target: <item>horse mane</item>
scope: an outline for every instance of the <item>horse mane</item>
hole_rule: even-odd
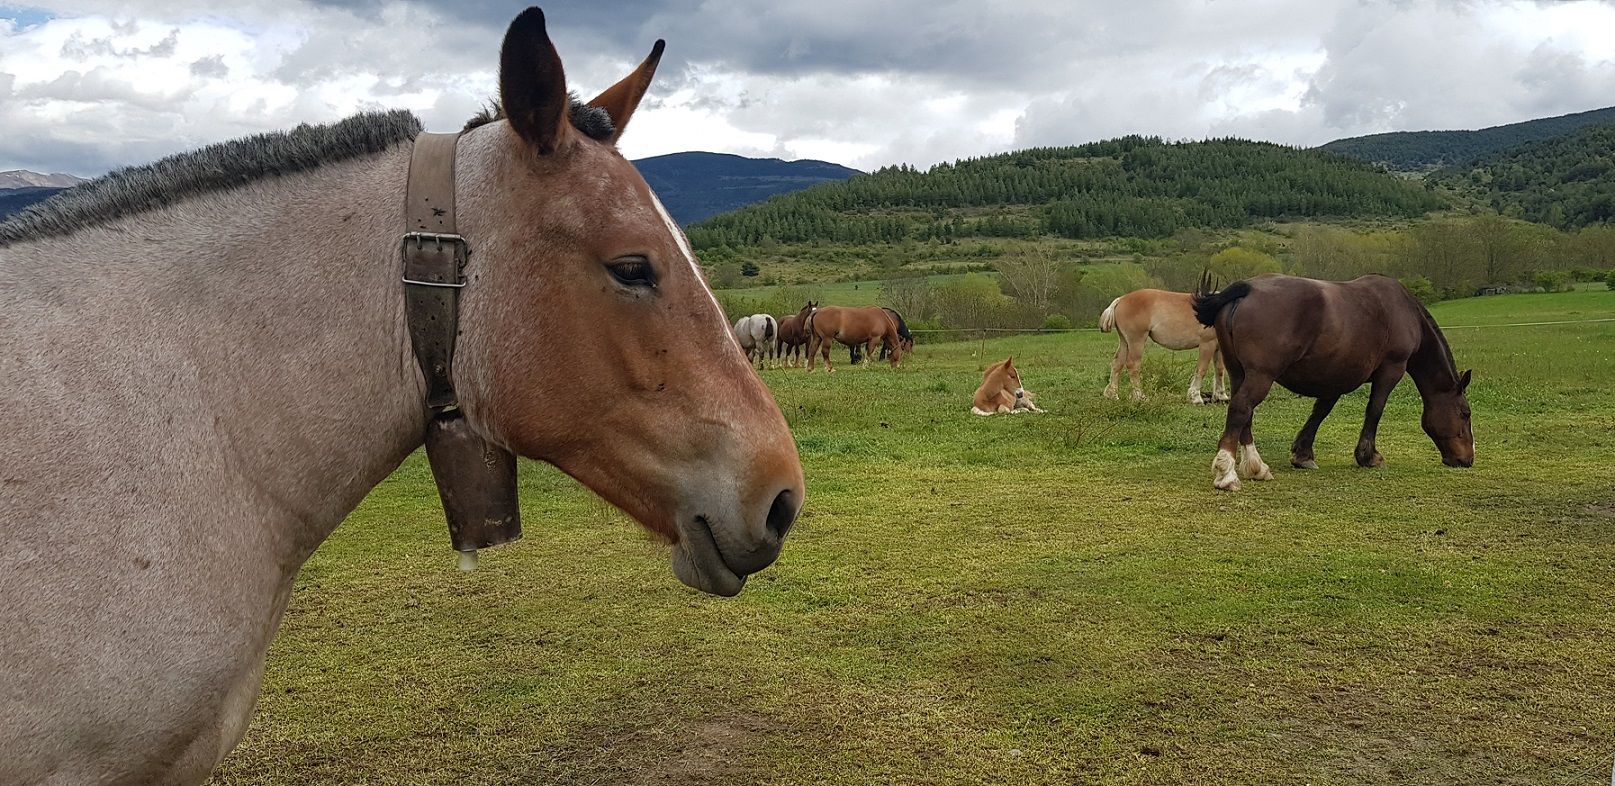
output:
[[[361,113],[329,125],[302,124],[288,131],[257,134],[162,158],[154,163],[123,168],[65,190],[0,222],[0,247],[57,236],[179,203],[191,198],[272,177],[312,170],[321,166],[381,152],[418,136],[424,129],[419,119],[406,110]],[[572,96],[570,120],[579,131],[595,139],[609,138],[615,129],[609,114],[602,109],[585,105]],[[466,131],[505,117],[498,101],[492,101],[465,126]]]
[[[69,235],[78,230],[164,207],[204,194],[229,189],[266,178],[316,169],[320,166],[383,151],[395,145],[416,138],[423,124],[409,111],[361,113],[335,123],[323,125],[300,125],[289,131],[265,133],[216,144],[161,159],[153,163],[120,169],[63,191],[0,222],[0,247],[49,237]]]
[[[570,101],[569,119],[574,128],[592,139],[599,140],[609,139],[615,132],[615,123],[605,109],[584,104],[574,93],[568,97]],[[501,102],[496,98],[488,100],[482,109],[466,122],[461,130],[465,132],[506,118]]]
[[[1444,363],[1445,368],[1455,383],[1459,377],[1455,359],[1445,335],[1424,304],[1409,294],[1409,298],[1414,303],[1427,330],[1434,336],[1441,351],[1440,356]]]

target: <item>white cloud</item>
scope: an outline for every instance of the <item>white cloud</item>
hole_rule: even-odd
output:
[[[832,160],[866,169],[897,162],[924,164],[1032,145],[1072,144],[1131,132],[1183,138],[1233,134],[1303,145],[1385,130],[1478,127],[1603,106],[1615,92],[1615,6],[1602,2],[1289,0],[1140,0],[1126,4],[1053,0],[624,0],[560,0],[545,7],[573,84],[586,96],[608,85],[641,59],[658,36],[670,42],[656,86],[622,145],[633,158],[690,149]],[[43,11],[0,22],[0,168],[52,169],[88,174],[243,134],[335,119],[365,108],[411,108],[433,129],[453,129],[495,90],[497,47],[512,8],[489,0],[243,0],[30,0]]]

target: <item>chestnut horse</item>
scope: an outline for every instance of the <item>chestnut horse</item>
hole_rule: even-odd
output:
[[[1035,405],[1032,394],[1024,388],[1011,356],[1004,361],[990,365],[984,372],[982,383],[973,396],[972,413],[983,416],[1029,412],[1041,413],[1045,411]]]
[[[1422,425],[1448,466],[1467,467],[1473,465],[1474,445],[1466,392],[1472,372],[1458,372],[1445,337],[1427,310],[1395,279],[1371,274],[1343,284],[1268,273],[1233,285],[1219,293],[1194,296],[1194,308],[1199,323],[1215,327],[1232,381],[1233,394],[1213,468],[1216,489],[1239,490],[1239,473],[1256,480],[1273,479],[1255,447],[1251,427],[1252,414],[1275,382],[1298,394],[1317,398],[1311,415],[1292,443],[1291,465],[1301,469],[1316,469],[1312,445],[1319,426],[1341,396],[1368,382],[1372,388],[1355,458],[1360,467],[1376,467],[1384,463],[1375,446],[1377,428],[1387,399],[1404,374],[1411,376],[1423,401]],[[1244,448],[1236,469],[1234,447]]]
[[[777,353],[782,365],[786,363],[786,355],[790,354],[789,366],[795,367],[801,356],[802,349],[808,342],[806,323],[809,316],[819,307],[815,301],[808,301],[797,314],[782,317],[777,320]]]
[[[914,344],[913,336],[901,314],[894,309],[887,307],[882,307],[895,321],[902,351],[906,353],[912,353]],[[854,344],[849,347],[849,363],[854,364],[861,362],[862,358],[861,346]],[[885,360],[889,354],[889,348],[883,343],[878,359]]]
[[[1148,338],[1170,350],[1199,349],[1198,363],[1186,393],[1191,404],[1229,400],[1223,386],[1223,361],[1214,330],[1197,323],[1189,294],[1155,289],[1140,289],[1117,298],[1102,312],[1099,322],[1101,332],[1117,331],[1118,345],[1111,367],[1110,380],[1103,393],[1107,398],[1116,399],[1120,371],[1125,364],[1130,376],[1133,401],[1145,400],[1140,378],[1142,357]],[[1213,394],[1209,399],[1202,394],[1201,385],[1208,365],[1214,365]]]
[[[406,187],[419,121],[399,111],[221,145],[87,183],[0,225],[0,404],[11,413],[0,470],[0,598],[0,784],[199,784],[248,728],[269,648],[302,564],[368,493],[424,442],[427,389],[407,330],[401,256]],[[456,158],[458,231],[474,250],[464,270],[453,378],[464,419],[497,447],[552,463],[671,543],[673,573],[698,590],[733,596],[749,575],[773,562],[804,498],[803,474],[788,426],[769,392],[738,351],[707,358],[710,346],[734,340],[684,237],[616,143],[648,86],[662,49],[587,105],[569,100],[560,60],[537,8],[518,15],[504,38],[498,74],[505,115],[460,136]]]
[[[890,364],[894,369],[898,366],[902,355],[901,342],[894,319],[883,309],[877,306],[859,307],[831,307],[819,308],[808,317],[806,330],[808,339],[808,370],[813,371],[816,352],[822,355],[827,371],[833,373],[830,357],[832,342],[838,342],[846,345],[863,344],[868,357],[872,357],[879,344],[890,348]]]

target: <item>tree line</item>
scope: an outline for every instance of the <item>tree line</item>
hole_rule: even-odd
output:
[[[1326,153],[1238,139],[1172,143],[1156,137],[1129,136],[1080,146],[1032,149],[938,165],[924,172],[906,165],[889,167],[842,182],[812,187],[695,224],[687,231],[697,250],[746,247],[770,243],[890,243],[905,240],[947,240],[969,236],[1016,237],[1051,235],[1080,239],[1116,236],[1165,237],[1187,227],[1230,228],[1274,218],[1362,218],[1415,217],[1448,205],[1423,185],[1388,176],[1376,166]]]

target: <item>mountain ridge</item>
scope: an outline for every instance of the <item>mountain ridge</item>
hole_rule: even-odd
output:
[[[1524,144],[1573,134],[1589,126],[1615,122],[1615,106],[1470,130],[1397,131],[1338,139],[1322,145],[1317,149],[1386,166],[1399,171],[1429,171],[1445,166],[1459,165]]]

